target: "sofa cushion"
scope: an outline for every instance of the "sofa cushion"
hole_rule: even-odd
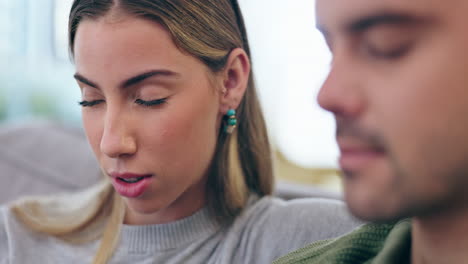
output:
[[[89,186],[97,181],[101,177],[99,167],[81,129],[61,125],[45,121],[36,121],[27,123],[4,125],[0,127],[0,178],[0,204],[7,202],[26,195],[38,195],[77,190]]]

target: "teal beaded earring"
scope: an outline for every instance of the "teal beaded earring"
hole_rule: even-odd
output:
[[[226,133],[230,134],[233,132],[237,125],[236,111],[233,109],[229,109],[226,114],[226,118],[225,131]]]

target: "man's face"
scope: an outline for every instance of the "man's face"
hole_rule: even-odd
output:
[[[363,219],[378,221],[412,216],[435,215],[460,206],[468,200],[468,146],[468,44],[467,16],[468,0],[378,0],[317,0],[317,25],[324,35],[333,54],[332,68],[321,90],[318,99],[321,106],[334,114],[337,124],[337,140],[341,153],[339,162],[344,174],[345,196],[352,212]]]

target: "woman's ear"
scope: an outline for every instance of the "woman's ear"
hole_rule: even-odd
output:
[[[222,72],[222,84],[220,98],[220,111],[224,114],[230,109],[237,109],[242,99],[247,87],[249,79],[250,73],[250,61],[248,56],[244,50],[240,48],[232,49],[225,67]]]

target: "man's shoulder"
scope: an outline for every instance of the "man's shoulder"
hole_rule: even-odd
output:
[[[409,220],[405,220],[397,223],[378,224],[372,223],[366,224],[343,236],[334,239],[318,241],[307,246],[292,252],[274,261],[273,264],[311,264],[320,263],[337,264],[341,263],[352,264],[361,264],[374,258],[384,246],[389,235],[397,226],[405,225],[409,225]]]

